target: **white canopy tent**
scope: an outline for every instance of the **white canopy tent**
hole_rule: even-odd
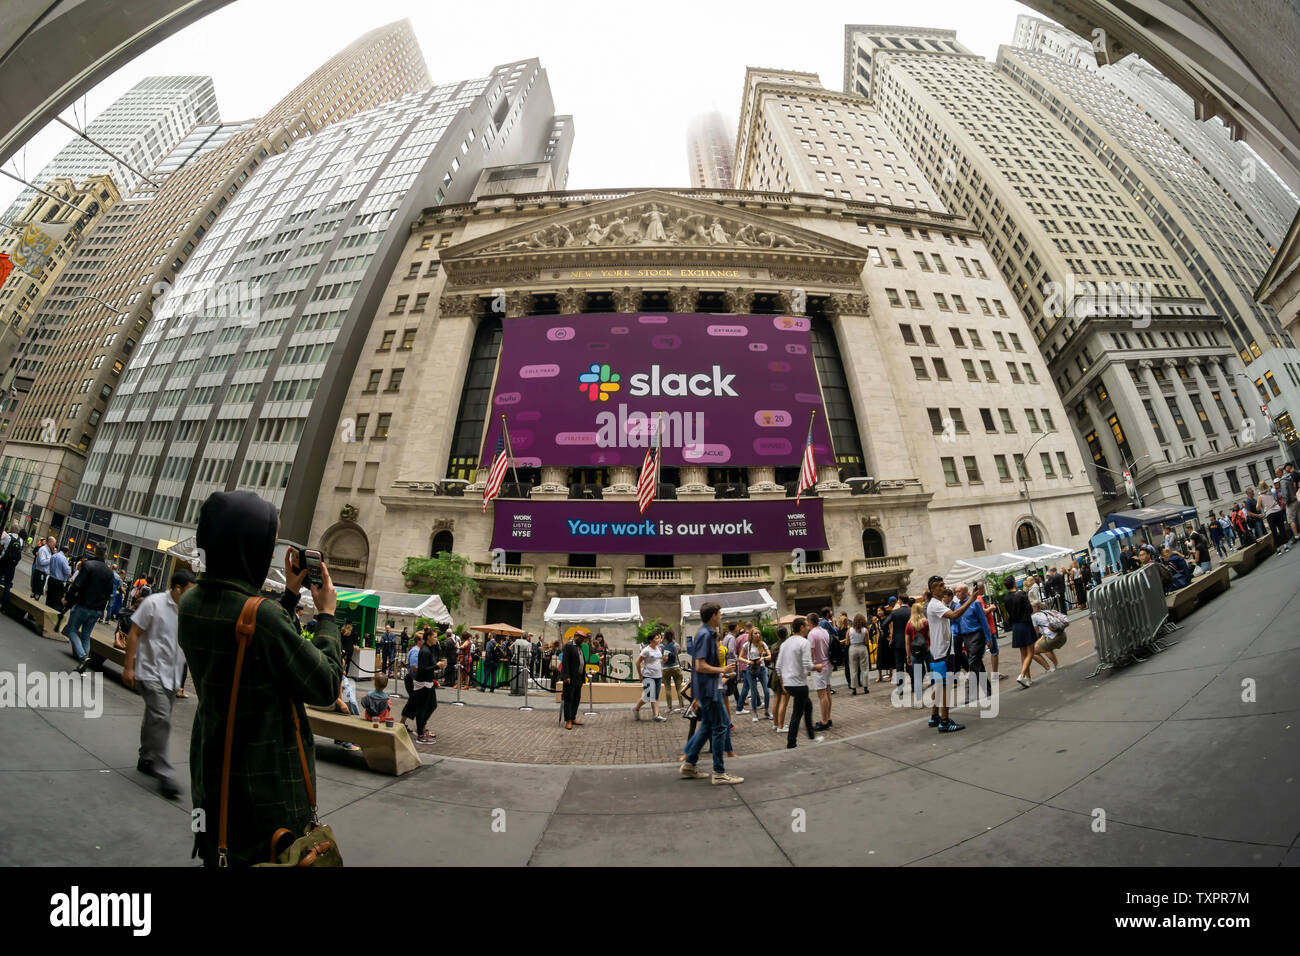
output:
[[[640,612],[639,600],[637,596],[600,598],[552,598],[544,614],[544,621],[549,624],[592,624],[615,623],[640,624],[643,619]]]
[[[453,627],[454,621],[439,595],[378,591],[371,589],[335,589],[353,594],[374,594],[379,596],[378,616],[381,622],[386,617],[410,618],[412,622],[421,617],[429,618],[448,627]],[[302,605],[313,606],[309,590],[304,588],[302,594]],[[278,589],[283,590],[283,582]]]
[[[986,555],[958,560],[944,577],[945,584],[971,583],[992,574],[1012,573],[1023,568],[1043,565],[1072,553],[1071,549],[1045,543],[1028,548],[1011,552]]]
[[[681,596],[681,619],[683,630],[688,624],[699,625],[699,609],[706,603],[717,603],[721,609],[721,616],[723,620],[746,618],[766,614],[772,614],[778,610],[778,605],[766,589],[754,589],[754,590],[686,595]]]

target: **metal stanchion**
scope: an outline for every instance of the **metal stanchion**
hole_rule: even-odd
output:
[[[523,670],[523,680],[525,701],[524,705],[520,706],[518,710],[524,712],[530,712],[534,709],[528,704],[529,694],[529,684],[532,680],[532,676],[530,670]]]
[[[590,675],[588,675],[589,699],[589,710],[582,715],[585,716],[595,716],[597,715],[594,709],[594,684],[590,679]]]

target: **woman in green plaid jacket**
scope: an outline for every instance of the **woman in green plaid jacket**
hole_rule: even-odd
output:
[[[227,836],[229,865],[241,866],[269,860],[271,834],[283,826],[299,837],[313,821],[290,709],[296,709],[314,791],[314,743],[304,704],[330,706],[338,696],[342,677],[341,644],[333,614],[337,602],[327,569],[321,588],[311,588],[317,613],[315,635],[304,641],[295,623],[294,614],[306,572],[295,569],[290,551],[285,564],[286,589],[281,601],[267,600],[259,607],[254,637],[245,654],[238,695],[230,772]],[[197,693],[198,705],[191,736],[191,790],[194,807],[204,810],[193,850],[208,866],[217,864],[222,762],[237,642],[235,626],[247,598],[259,595],[271,563],[280,524],[275,507],[249,491],[216,492],[203,503],[196,537],[205,567],[179,604],[179,637]]]

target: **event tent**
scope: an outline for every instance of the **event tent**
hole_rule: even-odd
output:
[[[722,619],[736,619],[774,613],[779,607],[766,589],[756,589],[743,591],[682,595],[681,600],[681,618],[684,627],[687,623],[699,624],[699,610],[706,603],[717,603],[721,608]]]
[[[1120,567],[1119,551],[1125,540],[1137,536],[1137,531],[1130,527],[1117,527],[1095,533],[1090,540],[1091,547],[1098,549],[1103,553],[1106,559],[1106,565],[1113,567]],[[1095,570],[1104,570],[1104,567],[1099,567]]]
[[[552,598],[544,614],[544,622],[557,624],[570,623],[580,624],[619,623],[640,624],[643,620],[640,611],[639,600],[637,596],[598,598]]]
[[[1174,506],[1156,506],[1126,511],[1114,512],[1104,516],[1099,532],[1122,527],[1136,529],[1154,525],[1173,525],[1196,520],[1199,515],[1194,507]]]
[[[971,583],[992,574],[1011,573],[1024,568],[1046,564],[1072,554],[1072,550],[1046,543],[1015,551],[974,557],[958,560],[944,577],[945,584]]]

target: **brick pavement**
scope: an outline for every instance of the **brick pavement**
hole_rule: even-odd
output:
[[[536,710],[530,713],[496,706],[475,706],[472,694],[463,696],[468,706],[452,707],[444,695],[428,726],[438,736],[434,744],[416,746],[424,754],[523,764],[612,765],[676,763],[690,724],[674,714],[665,724],[651,721],[647,705],[639,722],[632,719],[629,705],[599,707],[596,716],[580,718],[585,725],[565,732],[555,710]],[[841,669],[836,671],[832,682],[837,692],[832,701],[833,727],[824,734],[828,742],[912,721],[927,714],[926,710],[891,706],[888,684],[870,684],[870,694],[850,695]],[[999,694],[1051,695],[1057,682],[1082,680],[1091,670],[1084,666],[1043,676],[1035,664],[1033,687],[1021,688],[1013,679],[1018,670],[1019,653],[1010,647],[1010,635],[998,635],[1001,648]],[[775,751],[785,747],[785,735],[776,733],[770,720],[751,721],[751,715],[734,717],[733,746],[737,756]],[[1063,667],[1093,654],[1091,623],[1084,618],[1071,621],[1068,644],[1057,653]],[[965,725],[980,719],[969,707],[957,715]],[[799,748],[817,746],[801,736]]]

